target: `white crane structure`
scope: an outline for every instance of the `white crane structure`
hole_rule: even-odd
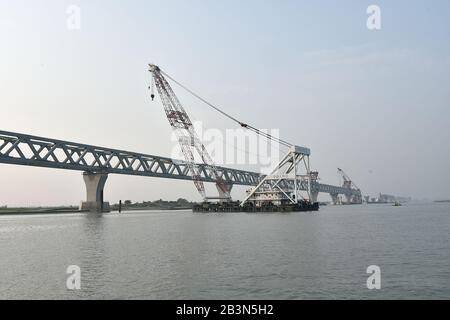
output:
[[[346,198],[348,204],[361,204],[362,202],[362,195],[360,189],[341,168],[338,168],[338,173],[343,180],[342,183],[342,187],[356,190],[356,192],[345,194]]]
[[[291,146],[288,152],[270,174],[263,178],[261,182],[255,187],[250,190],[241,205],[244,206],[260,207],[285,206],[302,209],[300,208],[312,204],[310,159],[310,149],[298,146]]]
[[[221,175],[222,171],[218,170],[203,144],[198,137],[190,118],[166,79],[167,78],[222,115],[235,122],[242,127],[255,133],[288,149],[286,154],[270,174],[263,176],[260,182],[254,187],[248,191],[240,206],[246,209],[257,211],[267,211],[276,210],[280,208],[295,211],[318,210],[317,195],[320,190],[317,180],[317,172],[311,172],[310,165],[310,149],[292,144],[276,137],[238,120],[217,107],[171,77],[154,64],[149,64],[149,70],[152,75],[151,95],[152,101],[155,97],[154,87],[156,87],[162,102],[167,118],[177,137],[195,185],[203,200],[218,199],[222,202],[231,202],[230,192],[232,185],[226,182]],[[196,153],[200,156],[201,163],[208,167],[219,192],[219,197],[213,198],[207,197],[201,175],[200,168],[194,157]],[[326,190],[330,189],[330,195],[334,192],[332,186],[324,186]]]

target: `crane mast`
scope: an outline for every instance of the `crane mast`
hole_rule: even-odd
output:
[[[230,187],[226,185],[205,147],[197,135],[191,120],[166,79],[162,70],[157,65],[149,64],[149,70],[152,75],[151,97],[153,101],[155,96],[154,89],[155,85],[163,105],[166,116],[177,138],[187,165],[191,173],[194,184],[204,201],[207,200],[204,184],[201,178],[201,172],[199,167],[195,160],[195,152],[199,155],[202,162],[210,167],[215,180],[217,181],[216,185],[221,195],[221,200],[231,200],[230,191]]]

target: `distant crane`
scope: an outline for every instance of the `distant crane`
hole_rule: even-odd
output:
[[[346,187],[350,188],[353,187],[356,189],[359,189],[356,185],[350,178],[341,168],[337,168],[338,172],[342,178],[343,180],[343,186]]]
[[[349,196],[347,196],[347,202],[350,203],[358,203],[358,204],[362,203],[362,196],[360,190],[360,189],[350,178],[341,168],[337,168],[338,172],[338,173],[343,180],[342,185],[343,187],[351,189],[353,188],[359,191],[359,195],[357,194]]]

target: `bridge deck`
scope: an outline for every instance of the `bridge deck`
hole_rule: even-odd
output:
[[[175,179],[192,180],[191,171],[185,161],[172,159],[164,157],[114,149],[42,137],[5,131],[0,131],[0,163],[82,171],[145,176]],[[218,166],[217,169],[227,184],[255,186],[263,176],[259,173],[228,168]],[[312,190],[320,192],[339,194],[348,194],[355,191],[351,189],[318,183],[312,183]],[[196,164],[200,169],[202,182],[216,182],[210,166],[203,164]],[[301,188],[306,189],[305,184]]]

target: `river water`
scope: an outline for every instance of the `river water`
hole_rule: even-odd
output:
[[[269,299],[450,299],[450,204],[442,203],[428,204],[409,204],[399,207],[382,205],[327,206],[314,213],[285,213],[255,214],[239,213],[205,214],[184,211],[111,213],[102,215],[76,214],[52,215],[17,215],[0,217],[0,299]],[[66,286],[68,265],[78,265],[81,271],[81,290],[68,290]],[[381,290],[368,290],[366,283],[369,276],[366,272],[369,265],[378,265],[381,271]]]

